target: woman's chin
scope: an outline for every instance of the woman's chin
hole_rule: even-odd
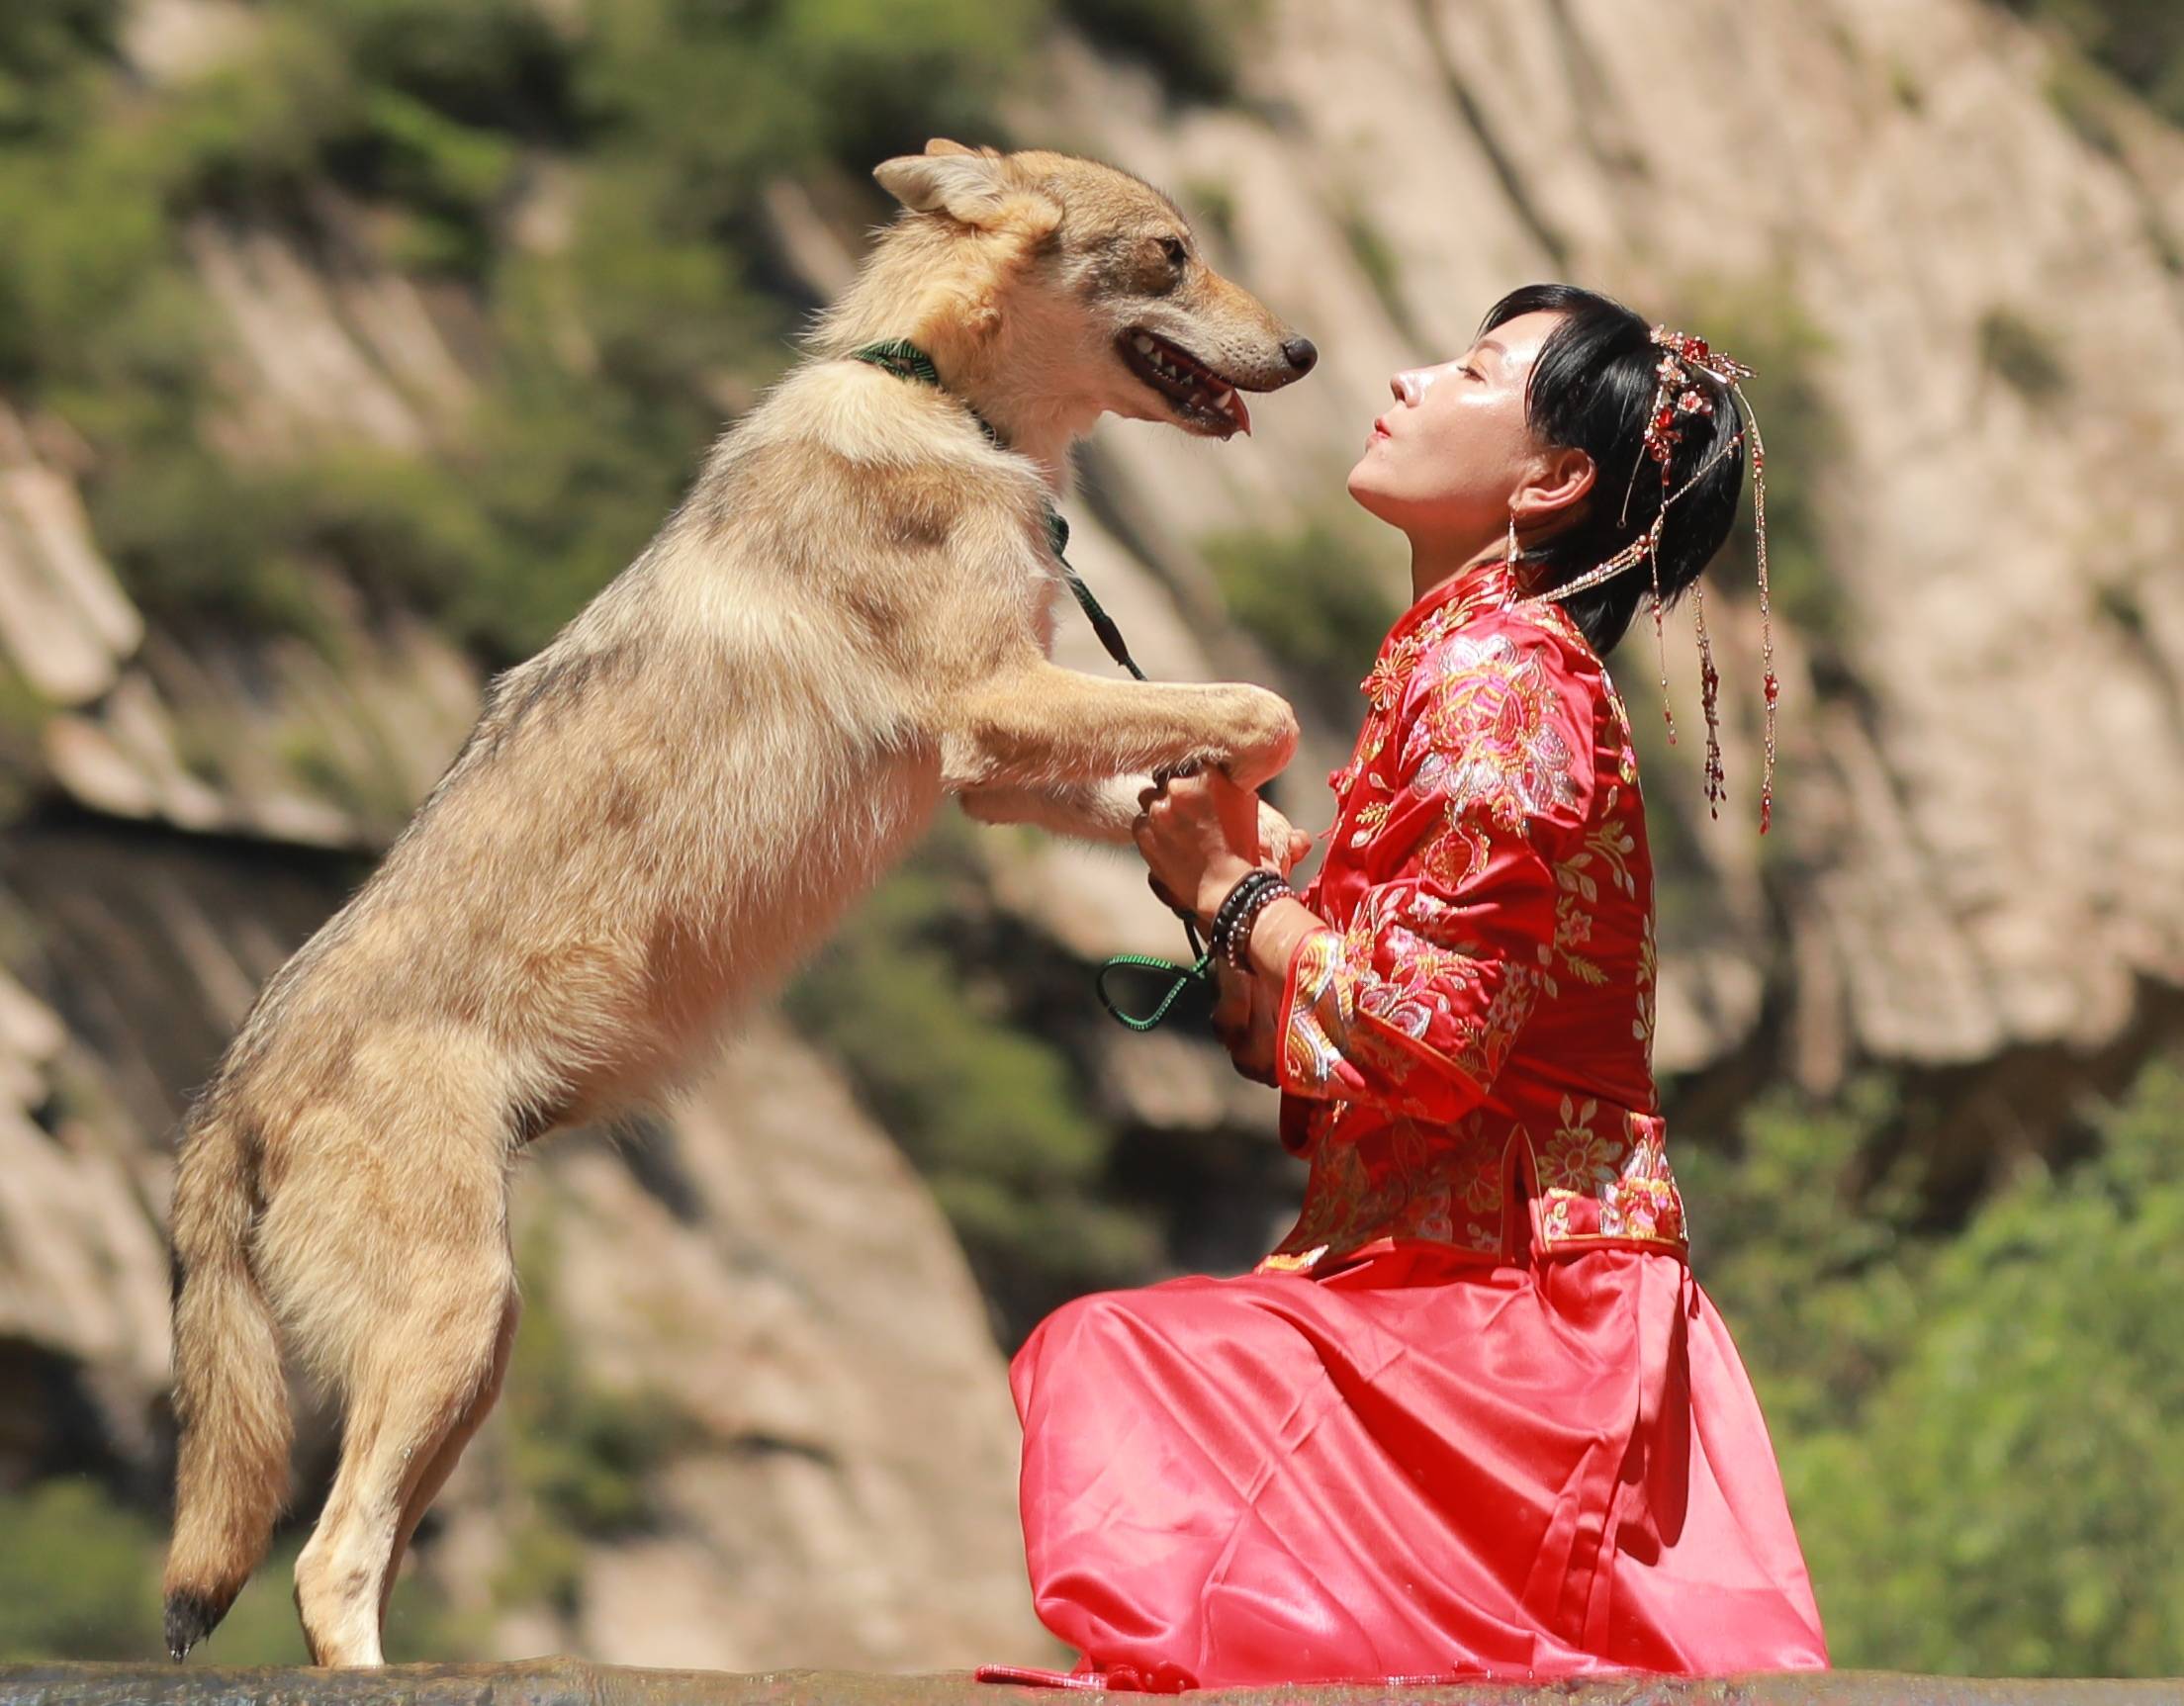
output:
[[[1378,479],[1377,458],[1370,448],[1350,472],[1346,480],[1346,490],[1352,500],[1369,513],[1382,520],[1389,520],[1388,507],[1392,499]]]

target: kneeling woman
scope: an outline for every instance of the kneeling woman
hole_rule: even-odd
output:
[[[1021,1499],[1037,1612],[1084,1657],[1071,1680],[1152,1689],[1413,1675],[1570,1675],[1624,1669],[1718,1673],[1826,1666],[1824,1638],[1761,1411],[1722,1321],[1692,1277],[1651,1064],[1655,968],[1652,876],[1630,726],[1602,662],[1642,605],[1690,587],[1732,527],[1748,457],[1735,364],[1585,291],[1539,286],[1505,298],[1459,359],[1404,374],[1348,485],[1358,502],[1411,539],[1413,595],[1363,684],[1371,706],[1338,794],[1322,870],[1301,898],[1260,867],[1255,803],[1217,775],[1149,790],[1137,838],[1158,884],[1236,948],[1225,1032],[1242,1069],[1280,1083],[1282,1140],[1311,1164],[1300,1221],[1249,1276],[1187,1279],[1077,1300],[1041,1323],[1011,1367],[1025,1437]]]

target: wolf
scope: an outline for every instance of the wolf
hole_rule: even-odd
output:
[[[1250,684],[1155,684],[1068,673],[1048,660],[1058,566],[1046,525],[1074,441],[1107,412],[1224,439],[1249,425],[1240,395],[1285,386],[1313,366],[1314,346],[1206,262],[1188,223],[1168,199],[1125,171],[1053,152],[978,150],[940,138],[874,171],[901,208],[796,366],[722,438],[658,535],[541,653],[492,681],[476,729],[368,881],[267,983],[183,1122],[172,1212],[178,1496],[164,1584],[166,1641],[176,1660],[214,1628],[260,1560],[287,1495],[292,1429],[284,1353],[340,1403],[343,1439],[328,1499],[294,1571],[298,1611],[316,1663],[377,1665],[388,1593],[410,1534],[499,1393],[518,1313],[506,1212],[511,1163],[544,1132],[656,1098],[704,1057],[725,1021],[827,932],[953,796],[973,816],[1123,842],[1149,772],[1214,764],[1252,788],[1284,766],[1299,731],[1284,700]],[[939,385],[917,383],[852,353],[902,338],[928,355]]]

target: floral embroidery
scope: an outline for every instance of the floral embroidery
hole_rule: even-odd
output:
[[[1627,711],[1612,679],[1603,673],[1602,681],[1616,738],[1616,772],[1620,781],[1626,786],[1635,789],[1639,780],[1638,763],[1633,733]]]
[[[1644,1058],[1650,1074],[1655,1027],[1656,975],[1656,949],[1653,919],[1650,909],[1644,916],[1635,978],[1637,1015],[1633,1025],[1633,1035],[1644,1050]]]
[[[1502,828],[1520,833],[1529,820],[1576,804],[1572,752],[1554,718],[1559,699],[1539,649],[1516,647],[1504,634],[1491,634],[1480,640],[1452,638],[1431,657],[1432,684],[1405,742],[1405,763],[1416,762],[1411,784],[1419,793],[1445,797],[1452,817],[1479,810]]]
[[[1616,1180],[1623,1147],[1618,1140],[1591,1128],[1598,1108],[1597,1099],[1588,1099],[1574,1108],[1572,1098],[1566,1094],[1561,1100],[1561,1124],[1556,1129],[1539,1164],[1543,1185],[1576,1193],[1589,1192]]]
[[[1543,978],[1529,966],[1482,957],[1480,944],[1468,939],[1459,910],[1409,884],[1388,884],[1371,892],[1343,932],[1315,931],[1300,947],[1284,1031],[1285,1085],[1305,1093],[1354,1094],[1379,1080],[1391,1105],[1429,1118],[1449,1094],[1451,1075],[1472,1095],[1493,1082],[1535,1003]],[[1394,1043],[1388,1033],[1409,1038],[1414,1049]]]
[[[1460,889],[1485,867],[1491,855],[1490,840],[1485,831],[1469,820],[1450,821],[1445,816],[1421,848],[1420,856],[1426,875],[1442,887],[1453,890]]]
[[[1418,1238],[1494,1255],[1502,1249],[1502,1159],[1509,1128],[1478,1111],[1449,1126],[1437,1126],[1403,1118],[1377,1125],[1336,1104],[1315,1143],[1304,1214],[1270,1259],[1285,1268],[1313,1266],[1325,1255],[1342,1255],[1381,1238]]]
[[[1596,987],[1608,982],[1608,974],[1595,958],[1576,951],[1592,943],[1600,895],[1595,869],[1605,873],[1614,889],[1635,898],[1636,882],[1627,862],[1637,843],[1620,818],[1610,817],[1589,830],[1579,849],[1554,861],[1552,867],[1557,887],[1552,953],[1542,956],[1551,962],[1559,957],[1562,967],[1584,984]],[[1550,974],[1545,983],[1550,996],[1560,996],[1560,986]],[[1613,804],[1615,789],[1609,788],[1609,804]]]
[[[1353,850],[1367,846],[1393,811],[1395,802],[1389,797],[1368,803],[1360,809],[1352,820],[1352,832],[1349,844]]]
[[[1621,1137],[1604,1140],[1613,1159],[1602,1167],[1593,1162],[1594,1147],[1601,1139],[1586,1126],[1590,1116],[1580,1109],[1581,1121],[1572,1123],[1569,1114],[1538,1165],[1542,1186],[1541,1235],[1551,1245],[1595,1238],[1658,1243],[1682,1250],[1686,1240],[1684,1207],[1664,1150],[1664,1123],[1658,1116],[1623,1110]],[[1583,1182],[1571,1182],[1582,1169]]]
[[[1483,1016],[1470,1022],[1457,1060],[1479,1083],[1490,1083],[1498,1076],[1520,1030],[1533,1009],[1542,983],[1541,975],[1531,968],[1509,963]]]

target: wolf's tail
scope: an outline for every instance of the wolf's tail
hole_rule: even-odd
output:
[[[253,1212],[255,1156],[213,1096],[194,1110],[181,1146],[173,1207],[175,1405],[179,1428],[175,1528],[164,1577],[165,1636],[169,1652],[177,1661],[219,1624],[267,1549],[275,1521],[286,1499],[292,1427],[287,1387],[274,1320],[251,1264],[247,1243]]]

